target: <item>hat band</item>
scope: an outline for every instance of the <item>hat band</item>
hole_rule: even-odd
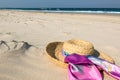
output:
[[[63,50],[65,49],[62,49],[62,53],[61,54],[65,57],[69,55],[69,53],[65,51]]]

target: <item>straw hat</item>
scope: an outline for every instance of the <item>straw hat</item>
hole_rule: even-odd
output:
[[[93,44],[87,41],[76,39],[72,39],[64,42],[52,42],[47,45],[46,50],[48,56],[55,64],[64,68],[68,67],[67,66],[67,63],[64,63],[64,58],[65,58],[62,54],[62,50],[63,50],[68,53],[71,54],[76,53],[82,55],[86,55],[84,56],[89,55],[95,56],[106,60],[109,62],[114,63],[114,60],[110,57],[102,52],[99,51],[95,49],[94,48]]]

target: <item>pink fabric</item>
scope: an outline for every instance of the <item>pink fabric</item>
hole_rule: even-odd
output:
[[[88,56],[88,59],[92,62],[98,66],[108,74],[113,77],[117,79],[118,80],[120,80],[120,67],[114,64],[108,62],[102,59],[91,56]]]
[[[65,58],[65,62],[66,62],[70,63],[68,65],[68,80],[102,80],[102,77],[99,71],[96,66],[89,61],[85,56],[77,55],[78,54],[74,54],[70,55]]]
[[[68,63],[68,80],[102,80],[102,77],[99,71],[99,69],[101,69],[111,76],[117,79],[118,80],[120,80],[120,67],[114,64],[108,62],[102,59],[96,57],[90,56],[84,56],[76,54],[70,54],[66,52],[63,50],[62,49],[62,54],[65,58],[65,59],[64,61]]]
[[[68,80],[102,80],[102,78],[97,68],[93,65],[88,65],[90,66],[86,65],[87,66],[83,65],[84,66],[80,65],[77,67],[81,67],[80,66],[84,68],[80,70],[82,71],[81,72],[75,71],[70,64],[69,66],[68,64]]]

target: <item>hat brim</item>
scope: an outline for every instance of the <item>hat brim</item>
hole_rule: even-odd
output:
[[[56,50],[55,52],[56,48],[59,49],[60,52],[62,49],[63,43],[65,42],[52,42],[50,43],[46,46],[46,51],[49,58],[53,63],[61,67],[66,68],[67,68],[67,64],[59,60],[56,56]],[[109,62],[114,63],[114,60],[109,56],[104,53],[99,51],[95,49],[94,53],[91,55],[102,59],[103,59]],[[57,52],[57,54],[58,54],[58,53]]]

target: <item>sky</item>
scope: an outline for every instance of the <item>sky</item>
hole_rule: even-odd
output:
[[[0,8],[120,8],[120,0],[0,0]]]

